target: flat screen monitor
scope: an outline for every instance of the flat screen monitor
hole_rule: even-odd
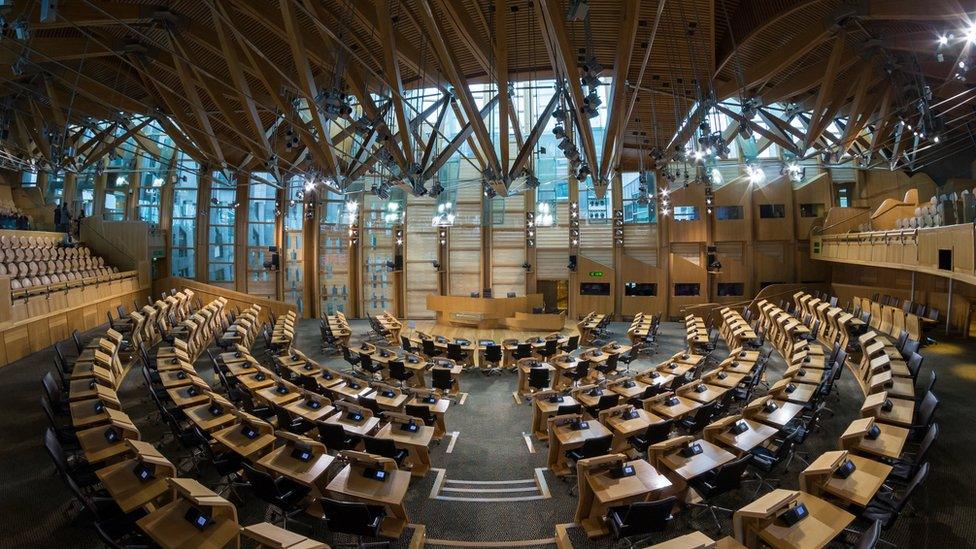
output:
[[[625,296],[655,296],[657,291],[657,287],[656,283],[645,283],[629,282],[625,284]]]
[[[580,295],[585,295],[610,296],[610,283],[580,283]]]

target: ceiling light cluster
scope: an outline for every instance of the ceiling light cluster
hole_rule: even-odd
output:
[[[432,218],[432,226],[438,226],[442,227],[447,226],[452,226],[455,221],[455,214],[453,210],[453,203],[448,202],[438,204],[437,211]]]

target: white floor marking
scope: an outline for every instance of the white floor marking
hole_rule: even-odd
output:
[[[530,453],[536,453],[533,443],[531,435],[523,432],[522,436]]]
[[[470,480],[450,479],[446,478],[446,469],[432,468],[436,475],[429,497],[433,499],[451,501],[482,502],[508,502],[537,500],[550,498],[551,494],[544,478],[543,472],[546,468],[537,468],[532,478],[508,480]],[[534,495],[514,495],[506,497],[468,497],[464,494],[518,494],[518,493]],[[447,493],[458,495],[443,495]]]
[[[448,434],[451,436],[451,440],[446,449],[446,453],[452,453],[455,445],[459,436],[459,431],[453,431]]]

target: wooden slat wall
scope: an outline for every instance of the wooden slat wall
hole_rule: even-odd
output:
[[[426,295],[438,292],[436,271],[432,263],[437,260],[438,253],[437,229],[430,223],[437,205],[429,199],[421,199],[410,196],[407,200],[407,215],[405,235],[405,259],[404,270],[406,278],[406,314],[407,318],[424,319],[434,318],[435,314],[426,309]]]

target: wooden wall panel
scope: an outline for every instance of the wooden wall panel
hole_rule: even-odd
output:
[[[755,290],[761,290],[764,283],[787,283],[793,280],[792,246],[782,242],[759,242],[755,244],[754,270],[758,285]]]
[[[620,269],[622,282],[625,286],[628,282],[641,283],[652,283],[657,285],[657,296],[626,296],[624,288],[620,288],[621,298],[621,309],[619,313],[625,317],[632,317],[639,312],[655,314],[663,312],[668,291],[665,283],[666,274],[663,270],[630,255],[622,254]]]
[[[670,265],[670,286],[668,290],[670,297],[669,316],[673,318],[681,315],[681,310],[685,307],[700,304],[706,301],[707,287],[707,276],[702,255],[704,253],[702,244],[693,243],[681,244],[674,242],[671,246]],[[699,283],[700,291],[699,296],[675,296],[675,285],[683,283]]]
[[[713,203],[714,207],[731,206],[741,206],[743,211],[743,220],[717,220],[714,215],[708,217],[712,220],[713,238],[714,242],[751,240],[753,216],[751,187],[748,178],[740,177],[715,189]]]
[[[721,272],[712,277],[711,286],[711,301],[717,303],[731,303],[744,300],[747,296],[751,295],[751,276],[747,269],[745,244],[741,242],[716,243],[716,255],[722,266]],[[742,283],[743,295],[720,296],[718,292],[719,283]]]
[[[670,227],[670,242],[705,242],[707,237],[707,217],[705,205],[705,191],[703,185],[693,185],[686,188],[682,188],[672,191],[668,199],[672,212],[668,220]],[[677,221],[674,217],[674,207],[693,206],[698,207],[698,219],[694,221]]]
[[[590,312],[595,312],[603,314],[614,313],[615,270],[610,265],[597,262],[580,256],[577,266],[577,284],[575,288],[570,288],[570,292],[575,294],[578,316],[584,315]],[[579,284],[589,282],[610,284],[610,296],[579,295]],[[590,273],[602,272],[602,276],[590,276]]]
[[[808,239],[813,225],[821,221],[820,217],[802,217],[801,204],[823,204],[825,215],[832,202],[831,189],[831,180],[828,171],[818,176],[793,189],[795,220],[795,232],[797,239],[803,240]]]
[[[773,240],[782,241],[794,240],[794,213],[792,192],[792,183],[786,175],[763,183],[753,186],[753,212],[755,223],[755,236],[758,241],[769,241]],[[761,218],[760,211],[764,205],[783,205],[785,212],[785,217],[779,218]]]

